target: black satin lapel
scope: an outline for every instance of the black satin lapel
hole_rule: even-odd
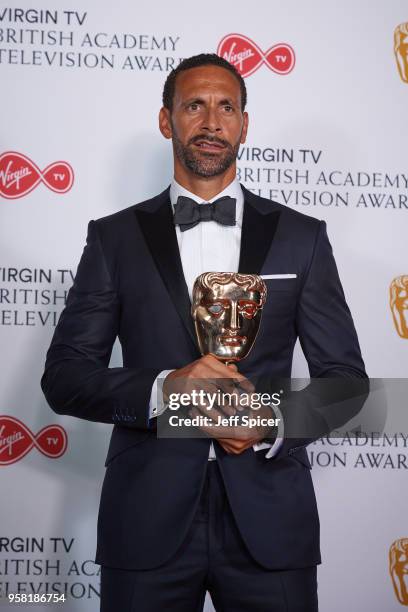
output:
[[[169,199],[154,212],[139,210],[135,210],[141,229],[161,277],[170,295],[191,339],[199,351],[191,313],[191,304],[183,272],[171,207]]]
[[[280,211],[274,211],[264,214],[257,210],[255,206],[246,198],[244,206],[239,267],[238,271],[241,273],[254,274],[259,274],[265,260],[275,234],[279,219]]]

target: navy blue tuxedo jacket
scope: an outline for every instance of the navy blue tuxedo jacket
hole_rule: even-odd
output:
[[[183,541],[195,513],[204,479],[210,444],[210,439],[158,439],[149,422],[149,403],[152,384],[161,370],[181,367],[200,357],[192,322],[189,297],[182,270],[168,189],[154,198],[89,224],[87,243],[48,353],[41,386],[54,412],[115,425],[106,461],[107,468],[103,486],[98,523],[97,562],[113,567],[143,569],[156,567],[171,557]],[[267,281],[268,295],[255,347],[239,368],[244,375],[290,378],[294,346],[298,336],[308,363],[311,377],[366,377],[353,321],[345,300],[324,223],[244,190],[245,198],[239,272],[265,274],[297,274],[296,278]],[[239,455],[229,455],[215,442],[216,454],[234,516],[248,550],[259,564],[270,569],[302,568],[319,563],[319,523],[305,440],[287,439],[276,458],[265,459],[265,452],[249,449]],[[111,352],[116,336],[121,342],[124,367],[108,368]]]

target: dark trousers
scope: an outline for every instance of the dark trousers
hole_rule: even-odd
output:
[[[268,570],[257,564],[248,552],[237,529],[226,495],[221,475],[216,460],[208,463],[207,475],[198,510],[187,537],[175,555],[167,562],[159,567],[148,570],[126,570],[101,567],[101,612],[202,612],[206,591],[210,593],[214,607],[219,612],[318,612],[317,595],[316,567],[285,571]],[[163,499],[163,512],[166,513],[166,503]]]

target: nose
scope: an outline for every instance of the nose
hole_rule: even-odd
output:
[[[232,301],[231,304],[229,322],[228,329],[234,332],[235,332],[240,329],[239,321],[239,317],[237,303],[234,301]]]
[[[216,107],[209,106],[203,121],[202,130],[212,133],[216,133],[222,131],[219,121],[219,118]]]

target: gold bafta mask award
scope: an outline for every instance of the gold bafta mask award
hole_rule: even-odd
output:
[[[402,275],[393,280],[390,287],[390,306],[396,330],[400,337],[403,338],[408,339],[408,275]]]
[[[401,24],[397,26],[394,32],[394,51],[398,69],[401,79],[406,83],[408,83],[408,22]]]
[[[202,355],[211,353],[220,360],[228,364],[240,361],[248,355],[255,341],[261,321],[262,310],[266,300],[267,292],[266,285],[260,276],[253,274],[246,274],[226,272],[206,272],[197,277],[194,284],[193,293],[192,314],[200,350]]]
[[[400,604],[407,606],[408,604],[408,538],[402,538],[397,540],[391,545],[389,553],[389,569],[394,589],[395,594]]]

